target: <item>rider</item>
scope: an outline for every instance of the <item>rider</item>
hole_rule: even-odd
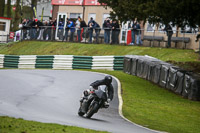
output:
[[[90,89],[85,91],[84,92],[84,96],[82,100],[85,98],[87,98],[87,97],[90,93],[90,91],[95,89],[96,91],[98,88],[98,86],[102,85],[106,85],[108,92],[108,98],[107,102],[104,103],[104,106],[107,107],[109,106],[109,102],[113,99],[114,91],[113,87],[111,83],[112,81],[112,77],[108,75],[109,76],[105,76],[105,78],[101,80],[98,80],[90,84]]]

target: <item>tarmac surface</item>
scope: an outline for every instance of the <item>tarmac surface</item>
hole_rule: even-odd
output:
[[[67,70],[8,70],[2,69],[0,72],[0,116],[8,116],[18,118],[22,118],[26,120],[31,120],[48,123],[57,123],[59,124],[75,126],[104,131],[116,133],[153,133],[158,131],[150,130],[129,122],[125,120],[119,115],[118,110],[119,103],[117,91],[117,81],[113,80],[112,84],[113,84],[115,92],[113,101],[110,102],[110,107],[107,109],[100,109],[98,113],[94,114],[90,120],[86,118],[78,116],[77,112],[80,104],[79,101],[83,91],[88,89],[89,85],[96,80],[103,79],[105,75],[103,74],[83,71]]]

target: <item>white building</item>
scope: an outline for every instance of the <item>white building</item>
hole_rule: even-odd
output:
[[[10,30],[11,18],[1,17],[0,18],[0,43],[4,43],[8,41],[9,37]]]

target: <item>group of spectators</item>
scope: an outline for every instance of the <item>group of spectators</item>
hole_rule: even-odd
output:
[[[74,40],[74,35],[76,31],[77,33],[77,37],[76,41],[80,42],[84,42],[93,43],[95,39],[95,43],[99,43],[100,33],[102,29],[104,30],[104,34],[100,37],[104,38],[104,43],[109,44],[119,44],[119,40],[120,28],[118,20],[115,19],[111,20],[110,18],[106,18],[103,23],[102,28],[100,26],[95,20],[91,17],[87,24],[84,20],[83,21],[79,15],[76,20],[67,18],[65,19],[61,18],[58,22],[56,19],[49,18],[49,21],[40,22],[37,18],[33,18],[32,20],[26,19],[23,20],[22,24],[23,38],[24,40],[28,39],[35,40],[55,40],[55,38],[56,34],[59,40],[64,41],[69,41],[73,42]],[[129,45],[134,45],[136,41],[137,46],[138,45],[142,45],[141,36],[141,30],[139,22],[134,21],[132,25],[131,24],[132,37],[132,41]],[[57,29],[57,35],[56,33],[56,26],[58,26]],[[93,36],[94,32],[96,34]],[[135,38],[136,35],[136,40]]]
[[[38,39],[36,40],[51,40],[51,39],[55,40],[55,36],[56,22],[57,22],[56,19],[54,20],[51,18],[47,21],[42,22],[37,19],[38,18],[33,18],[32,20],[30,19],[24,19],[22,23],[23,38],[24,40],[29,39],[34,40]]]
[[[94,38],[95,38],[96,43],[99,43],[99,37],[101,30],[101,28],[99,24],[91,17],[88,23],[81,19],[80,15],[77,19],[77,20],[66,18],[66,20],[65,20],[61,18],[58,22],[58,27],[57,36],[60,40],[65,41],[69,41],[73,42],[74,40],[74,35],[76,31],[77,33],[77,41],[79,42],[83,42],[87,41],[89,43],[93,43]],[[41,22],[36,18],[31,19],[24,19],[22,23],[23,38],[24,40],[28,39],[35,40],[55,40],[56,32],[57,21],[55,18],[53,21],[51,17],[48,21]],[[119,43],[119,39],[120,29],[119,24],[117,20],[111,20],[107,17],[102,26],[104,30],[104,42],[108,44],[110,43],[113,44],[117,44]],[[94,31],[95,32],[95,36],[93,37],[93,36]]]
[[[70,36],[69,41],[74,41],[74,34],[76,30],[77,32],[77,41],[80,42],[85,42],[87,38],[88,43],[92,43],[94,39],[93,38],[93,34],[95,30],[95,36],[94,36],[96,43],[99,43],[99,37],[101,30],[101,28],[99,24],[91,17],[87,25],[84,20],[82,20],[79,16],[75,22],[71,19],[66,18],[66,20],[65,22],[62,18],[59,22],[58,26],[59,26],[58,30],[58,34],[59,40],[68,41],[67,39],[70,30]],[[119,32],[120,34],[119,24],[117,20],[111,20],[108,18],[107,17],[103,24],[104,34],[104,42],[108,44],[108,43],[115,44],[119,43]],[[111,37],[111,42],[110,40]]]

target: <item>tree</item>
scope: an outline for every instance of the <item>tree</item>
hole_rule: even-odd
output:
[[[136,18],[139,20],[147,20],[151,22],[149,23],[160,23],[167,24],[171,22],[174,25],[176,25],[180,27],[184,27],[186,25],[190,25],[188,26],[195,27],[196,25],[200,26],[200,13],[199,15],[200,9],[200,4],[199,0],[97,0],[101,3],[103,3],[112,8],[114,10],[110,13],[113,17],[118,16],[119,20],[123,22],[123,21],[132,20]]]
[[[13,26],[14,30],[15,32],[18,28],[18,27],[20,20],[20,0],[17,0],[16,3],[16,8],[15,12],[14,23],[13,21],[14,27]]]
[[[11,18],[11,0],[7,0],[7,17]]]
[[[0,0],[0,17],[4,17],[4,13],[5,5],[5,0]]]

